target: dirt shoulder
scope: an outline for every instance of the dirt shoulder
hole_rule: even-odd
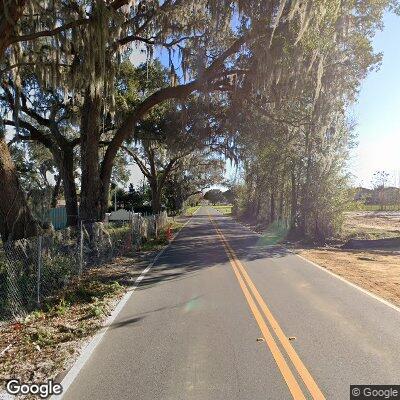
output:
[[[400,252],[392,250],[378,250],[366,249],[354,250],[323,247],[325,248],[302,249],[298,251],[301,255],[342,277],[389,301],[400,307]],[[343,228],[343,240],[353,239],[378,239],[400,237],[400,212],[388,212],[384,211],[374,212],[359,211],[345,213],[345,220]]]
[[[331,248],[316,248],[314,249],[297,249],[297,253],[342,277],[385,299],[400,307],[400,252],[382,251],[346,250]]]

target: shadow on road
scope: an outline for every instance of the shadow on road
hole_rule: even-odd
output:
[[[114,323],[108,326],[112,329],[118,328],[134,324],[144,319],[144,317],[135,317]]]
[[[289,251],[281,245],[277,244],[265,235],[260,235],[251,231],[247,228],[242,226],[231,218],[222,216],[212,216],[222,230],[224,235],[239,257],[245,261],[251,261],[259,259],[284,257],[288,255]]]
[[[109,329],[114,329],[123,327],[135,324],[143,320],[150,314],[154,313],[163,312],[167,310],[176,309],[183,308],[181,307],[189,306],[201,298],[203,296],[197,296],[190,299],[189,301],[183,302],[173,305],[166,307],[162,307],[155,309],[145,311],[133,317],[128,318],[118,322],[115,322],[109,325]]]
[[[145,276],[137,290],[143,290],[154,285],[167,282],[172,280],[183,279],[207,268],[212,268],[224,264],[229,261],[213,226],[210,222],[207,215],[197,215],[192,218],[191,226],[181,231],[180,235],[159,259],[154,267]],[[237,254],[243,261],[270,258],[284,257],[289,254],[288,250],[278,245],[265,245],[258,235],[245,228],[228,217],[220,215],[212,215],[214,219]]]

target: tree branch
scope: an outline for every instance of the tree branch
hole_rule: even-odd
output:
[[[133,131],[137,122],[150,110],[156,105],[171,99],[184,99],[194,91],[203,89],[206,91],[211,91],[207,86],[209,78],[213,77],[226,73],[224,66],[227,59],[238,52],[242,46],[255,37],[255,33],[249,33],[237,39],[199,75],[196,79],[189,83],[160,89],[145,99],[135,110],[130,113],[115,134],[111,142],[106,151],[101,168],[101,178],[103,182],[109,181],[111,177],[111,172],[114,160],[117,154],[118,150],[122,145],[125,140],[129,138]],[[265,34],[270,33],[272,28],[267,28]]]
[[[26,130],[29,132],[29,136],[20,135],[16,135],[17,140],[22,140],[37,141],[44,145],[47,149],[54,149],[54,144],[50,137],[39,130],[32,125],[25,121],[19,119],[18,124],[21,128]],[[12,126],[16,127],[17,124],[13,121],[9,120],[5,120],[4,123],[5,125]]]
[[[139,157],[137,154],[127,147],[126,146],[122,146],[122,149],[133,158],[135,162],[138,166],[141,171],[146,178],[150,179],[151,175],[144,163]]]
[[[9,44],[20,42],[33,40],[42,37],[49,37],[54,36],[65,31],[75,27],[85,25],[89,23],[91,19],[81,19],[70,22],[64,25],[51,30],[47,30],[36,32],[29,34],[11,37]]]
[[[39,124],[49,128],[51,124],[51,120],[44,118],[32,110],[30,110],[27,106],[27,100],[25,95],[21,90],[20,95],[20,96],[22,104],[21,109],[25,114],[32,118],[36,120]],[[16,109],[15,108],[15,100],[7,84],[3,83],[1,86],[6,94],[8,102],[12,110]],[[8,84],[13,87],[12,81]]]
[[[20,62],[22,63],[17,63],[4,68],[5,69],[0,70],[0,76],[16,68],[28,66],[33,66],[37,64],[33,62]],[[61,64],[56,64],[60,67],[70,67],[70,65],[69,64],[65,64],[59,63]],[[45,63],[43,65],[47,66],[51,66],[54,64],[49,63]]]
[[[14,31],[14,27],[20,18],[24,7],[27,2],[26,0],[14,0],[14,1],[10,8],[10,2],[2,1],[0,3],[0,13],[1,17],[0,22],[0,59],[2,59],[5,51],[10,44],[10,38]]]

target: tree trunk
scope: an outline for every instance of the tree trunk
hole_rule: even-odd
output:
[[[78,209],[78,204],[75,180],[74,175],[74,159],[73,148],[74,147],[70,146],[62,149],[61,154],[56,155],[57,162],[59,167],[60,174],[62,178],[64,194],[66,204],[67,220],[67,226],[77,226],[79,214]]]
[[[26,0],[2,0],[0,3],[0,13],[1,17],[0,22],[0,58],[3,58],[4,52],[10,43],[10,39],[14,33],[14,27],[21,15],[26,2]]]
[[[111,173],[109,176],[103,177],[101,179],[101,185],[100,206],[100,220],[104,220],[105,215],[107,211],[110,201],[110,195],[111,177]]]
[[[80,219],[86,221],[100,221],[104,218],[102,203],[103,196],[102,189],[102,183],[100,178],[99,161],[100,118],[100,109],[101,101],[98,95],[91,96],[89,89],[86,92],[83,110],[81,128],[81,172],[82,170],[81,183]]]
[[[281,220],[285,220],[286,222],[286,213],[284,212],[285,198],[284,200],[285,194],[283,188],[280,192],[279,200],[279,204],[278,219]]]
[[[295,230],[296,226],[297,218],[297,197],[296,178],[294,170],[291,173],[291,200],[290,223],[290,227],[292,231]]]
[[[22,191],[18,179],[17,173],[7,145],[4,138],[0,138],[0,181],[1,185],[0,196],[0,231],[3,242],[10,240],[16,240],[37,235],[40,231],[39,224],[35,220],[30,210],[23,192]]]
[[[276,216],[276,205],[275,194],[274,190],[272,190],[270,196],[270,223],[271,223],[275,222]]]
[[[65,196],[67,216],[67,222],[68,226],[77,226],[79,214],[78,209],[78,204],[76,188],[75,180],[74,175],[74,170],[73,151],[71,148],[69,151],[65,152],[64,156],[63,179],[64,196]]]
[[[65,144],[60,147],[48,147],[52,154],[59,171],[59,176],[61,177],[66,205],[67,221],[67,226],[77,226],[79,214],[78,209],[78,204],[75,180],[74,175],[74,161],[73,144]]]
[[[53,208],[57,207],[57,204],[60,192],[61,183],[62,177],[61,179],[61,174],[59,173],[56,180],[54,189],[53,190],[51,202],[50,206]]]
[[[156,181],[150,182],[150,183],[152,198],[151,203],[152,205],[152,209],[154,214],[159,213],[161,210],[161,189]]]
[[[311,176],[311,166],[312,162],[311,155],[311,146],[309,138],[310,133],[307,131],[306,136],[306,171],[305,183],[303,185],[301,192],[301,206],[300,210],[299,233],[303,236],[307,235],[308,218],[310,213],[311,200],[310,196]]]

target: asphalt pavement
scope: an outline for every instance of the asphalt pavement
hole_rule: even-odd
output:
[[[209,207],[202,207],[149,271],[123,308],[64,395],[65,400],[108,399],[167,400],[220,400],[341,399],[349,399],[350,384],[400,384],[400,313],[293,254],[284,248],[265,244],[261,237]]]

